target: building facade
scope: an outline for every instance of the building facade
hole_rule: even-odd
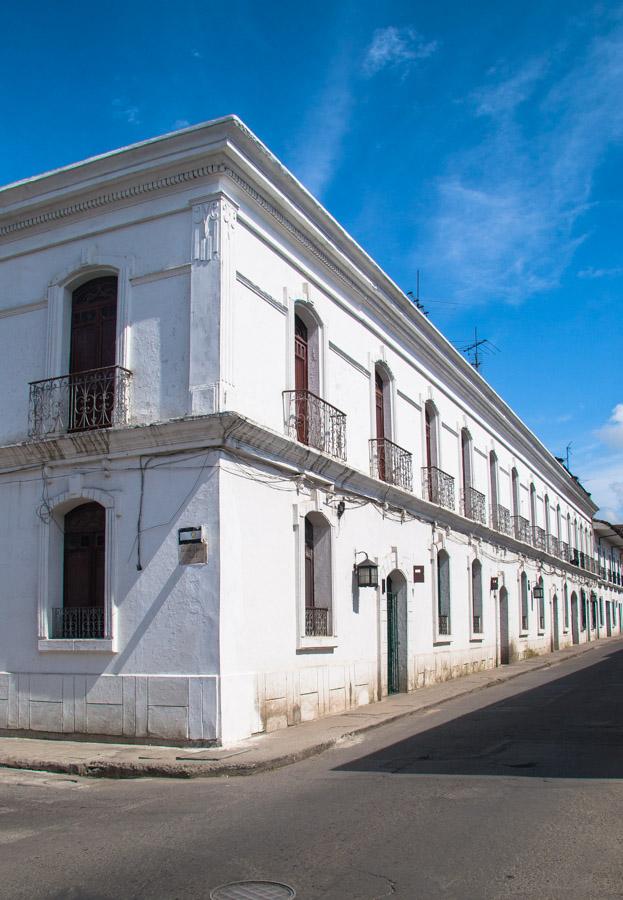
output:
[[[621,631],[620,534],[608,524],[592,524],[596,506],[578,482],[367,255],[238,119],[227,117],[18,183],[0,190],[0,364],[3,395],[0,423],[0,596],[5,620],[0,636],[0,730],[143,740],[227,742],[372,702],[386,695]]]

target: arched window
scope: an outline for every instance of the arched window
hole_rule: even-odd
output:
[[[319,513],[309,513],[305,518],[304,547],[305,632],[305,636],[328,636],[332,634],[332,570],[331,547],[331,528],[326,519]]]
[[[569,629],[569,604],[568,587],[566,582],[564,585],[564,625],[565,629]]]
[[[463,512],[466,517],[471,518],[475,518],[475,513],[472,494],[473,469],[472,458],[472,441],[470,433],[466,427],[461,430],[461,464],[463,499]]]
[[[545,597],[544,584],[542,576],[538,580],[538,584],[541,589],[541,595],[538,602],[539,618],[539,631],[544,632],[545,628]]]
[[[491,451],[489,455],[489,473],[490,489],[491,507],[494,527],[498,527],[499,486],[498,473],[498,460],[495,452]]]
[[[295,376],[295,390],[309,391],[318,397],[322,397],[321,360],[321,324],[315,312],[305,303],[298,301],[295,305],[294,336]]]
[[[544,523],[546,535],[548,538],[550,534],[550,505],[549,496],[545,493],[544,502]]]
[[[561,508],[558,502],[556,509],[556,521],[557,537],[560,543],[562,541],[562,529],[561,512]]]
[[[442,476],[440,472],[439,434],[438,425],[438,413],[433,401],[427,400],[424,408],[425,426],[425,467],[423,473],[423,488],[424,498],[434,503],[442,503]]]
[[[451,607],[450,584],[450,558],[448,554],[445,550],[440,550],[438,554],[437,561],[437,629],[439,635],[447,635],[451,634],[451,622],[450,615]]]
[[[55,638],[90,639],[103,637],[105,633],[105,570],[106,548],[105,543],[106,511],[100,504],[93,502],[79,505],[66,514],[64,518],[63,577],[62,607],[52,609],[52,633]]]
[[[111,426],[115,421],[117,293],[118,287],[116,275],[105,275],[83,283],[72,292],[70,351],[68,392],[68,431],[80,431]]]
[[[392,461],[392,447],[387,442],[391,442],[392,432],[391,409],[390,378],[388,370],[381,364],[376,364],[375,369],[375,409],[374,438],[371,444],[371,457],[372,473],[379,479],[393,483],[396,475]]]
[[[520,578],[520,592],[521,614],[521,631],[526,633],[529,629],[529,610],[528,583],[527,574],[522,571]]]
[[[512,514],[515,518],[521,515],[520,492],[518,471],[514,467],[511,474],[512,482]]]
[[[482,584],[482,566],[479,560],[473,560],[471,568],[472,606],[472,618],[473,616],[472,629],[474,634],[479,634],[483,633],[483,607]]]
[[[536,495],[536,489],[534,483],[530,483],[530,523],[533,527],[537,525]]]

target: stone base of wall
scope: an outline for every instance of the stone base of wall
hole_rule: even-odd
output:
[[[214,743],[217,738],[217,679],[212,677],[111,675],[107,676],[73,675],[49,675],[34,673],[0,673],[0,730],[6,733],[30,733],[37,736],[53,736],[66,738],[117,739],[124,741],[136,741],[187,743]]]
[[[378,692],[375,684],[377,667],[375,661],[358,661],[353,663],[324,666],[312,666],[292,671],[263,673],[257,674],[257,732],[268,732],[342,712],[358,706],[365,705],[378,699]]]
[[[496,663],[494,647],[480,645],[473,649],[454,651],[450,649],[427,654],[421,654],[411,659],[409,669],[409,687],[410,691],[434,684],[443,682],[488,669],[494,668]]]

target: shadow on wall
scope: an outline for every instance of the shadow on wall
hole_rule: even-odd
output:
[[[423,730],[404,740],[339,767],[337,771],[379,772],[391,774],[498,776],[517,776],[543,778],[623,778],[623,693],[618,686],[623,684],[623,650],[618,650],[591,666],[542,686],[513,696],[438,726]],[[412,718],[414,730],[423,724],[422,719]]]

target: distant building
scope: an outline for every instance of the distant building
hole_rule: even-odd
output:
[[[591,520],[597,507],[581,486],[403,293],[237,118],[227,118],[136,145],[9,186],[0,191],[0,522],[1,536],[0,729],[187,741],[229,741],[313,718],[559,646],[621,632],[621,531]]]

